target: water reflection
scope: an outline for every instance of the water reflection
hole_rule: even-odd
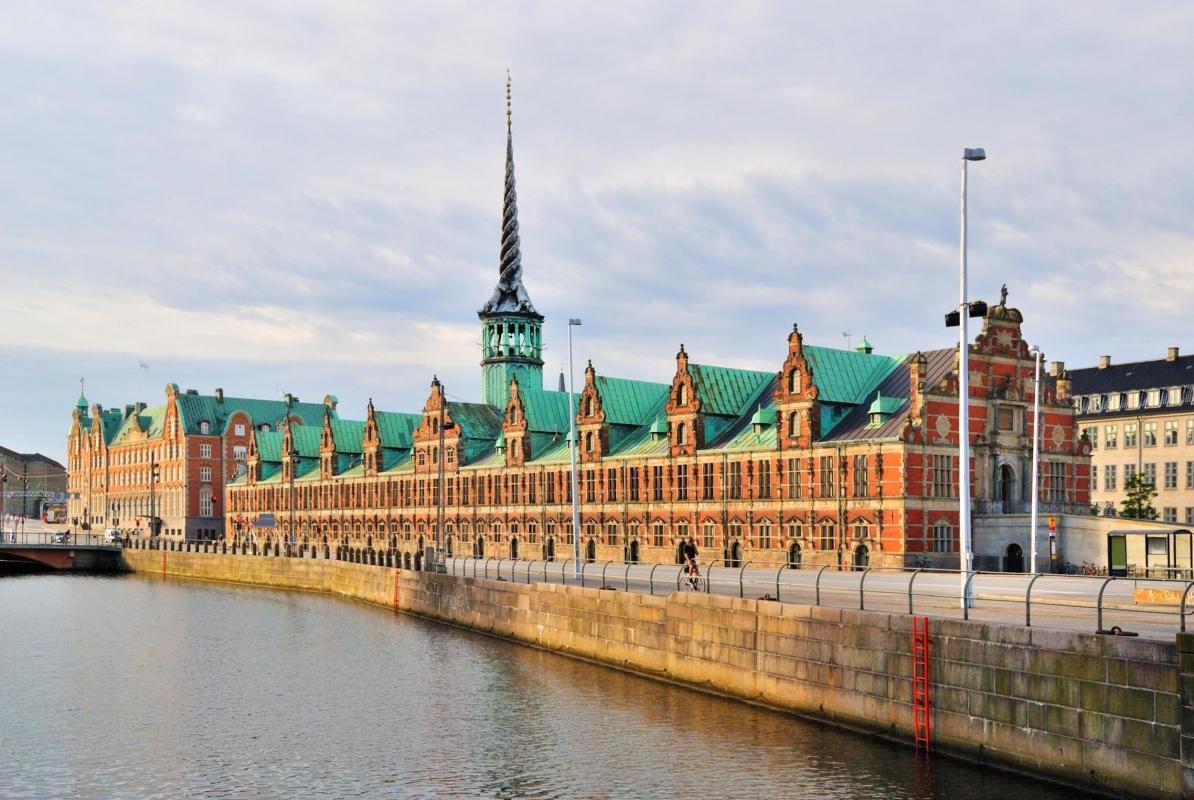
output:
[[[620,798],[701,797],[909,798],[1073,798],[1077,793],[942,759],[921,770],[910,749],[452,628],[322,596],[136,577],[37,576],[0,579],[0,630],[5,631],[0,726],[0,796],[43,797],[377,797]]]

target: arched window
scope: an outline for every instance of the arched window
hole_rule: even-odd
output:
[[[682,422],[678,424],[676,432],[676,441],[678,445],[687,445],[687,425]]]
[[[591,394],[585,399],[583,415],[588,417],[593,415],[593,398]]]
[[[585,450],[590,453],[593,452],[593,436],[592,432],[586,432],[585,437]]]
[[[439,433],[439,419],[436,417],[432,417],[432,433]]]
[[[268,423],[263,423],[259,426],[259,430],[263,432],[270,432],[271,428]]]
[[[795,437],[799,435],[799,413],[794,412],[789,415],[788,422],[788,437]]]
[[[687,385],[682,383],[678,386],[676,394],[676,402],[677,406],[684,406],[688,404],[688,396]]]
[[[794,367],[790,372],[788,378],[788,390],[789,394],[795,394],[801,392],[801,374],[799,370]]]
[[[199,433],[204,434],[210,433],[210,423],[207,421],[201,421],[199,424]]]

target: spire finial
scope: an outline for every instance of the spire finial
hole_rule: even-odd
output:
[[[537,314],[522,283],[522,270],[513,153],[511,119],[511,79],[508,71],[506,88],[507,144],[501,238],[499,256],[499,279],[492,296],[479,313],[511,312]]]

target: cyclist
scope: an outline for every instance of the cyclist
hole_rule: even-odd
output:
[[[699,575],[699,571],[696,560],[698,555],[698,551],[694,540],[691,539],[684,543],[683,550],[684,556],[686,563],[686,571],[694,577]]]

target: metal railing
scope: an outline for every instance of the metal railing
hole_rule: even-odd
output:
[[[0,532],[0,545],[14,546],[56,546],[66,548],[92,546],[121,546],[119,541],[106,541],[103,534],[73,532],[67,531],[10,531]]]
[[[751,562],[713,561],[698,565],[705,593],[847,609],[958,618],[977,621],[1160,637],[1186,631],[1194,605],[1194,580],[1147,577],[1125,577],[968,571],[965,588],[974,602],[962,604],[957,570],[782,565],[756,566]],[[653,595],[689,590],[684,565],[617,561],[583,561],[576,571],[574,559],[544,561],[502,558],[449,557],[443,570],[452,576],[529,583],[555,583],[610,590],[638,591]],[[283,542],[188,541],[144,538],[125,541],[126,548],[264,556],[318,558],[401,568],[414,567],[418,558],[407,564],[405,554],[388,550]]]

